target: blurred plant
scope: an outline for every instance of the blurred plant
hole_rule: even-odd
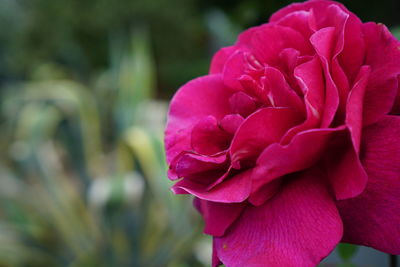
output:
[[[196,254],[196,248],[204,244],[204,240],[196,241],[200,230],[198,216],[194,214],[189,198],[172,197],[166,176],[162,140],[166,104],[151,99],[155,85],[155,72],[146,29],[140,29],[134,32],[130,45],[126,47],[117,38],[111,46],[111,67],[105,72],[97,76],[89,86],[76,82],[58,67],[50,64],[42,65],[32,76],[32,81],[9,85],[0,98],[0,146],[3,154],[0,160],[0,266],[201,266],[202,257]]]
[[[355,267],[357,266],[351,263],[351,259],[355,256],[358,251],[359,247],[355,245],[345,243],[341,243],[337,246],[337,250],[340,257],[343,261],[344,262],[340,264],[339,267]]]

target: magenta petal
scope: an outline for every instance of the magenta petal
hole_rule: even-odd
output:
[[[230,97],[229,101],[232,113],[236,113],[241,115],[241,116],[245,118],[256,110],[256,104],[254,99],[248,95],[242,92],[237,92]]]
[[[249,48],[257,59],[264,63],[274,66],[279,65],[279,54],[283,49],[288,48],[293,48],[297,50],[302,54],[311,54],[312,48],[310,44],[299,32],[292,29],[288,27],[278,25],[270,24],[264,24],[257,29],[254,33],[251,40],[251,47]]]
[[[217,267],[221,265],[222,263],[219,258],[218,259],[216,248],[215,241],[213,238],[212,251],[212,267]]]
[[[384,25],[372,23],[364,23],[363,27],[366,43],[366,50],[365,65],[369,65],[371,68],[371,74],[365,94],[364,107],[364,125],[368,125],[378,121],[383,116],[389,113],[392,108],[396,95],[398,86],[398,82],[397,78],[400,73],[400,42],[394,38]]]
[[[351,13],[346,23],[344,30],[344,44],[342,52],[338,56],[339,64],[344,70],[351,84],[353,83],[356,77],[358,72],[364,61],[365,49],[364,36],[362,30],[362,23],[358,17]]]
[[[323,174],[308,172],[290,182],[273,198],[260,207],[247,206],[239,219],[234,223],[226,234],[222,237],[215,238],[217,255],[220,260],[227,266],[234,267],[254,267],[263,266],[278,267],[287,266],[306,267],[315,266],[334,249],[342,237],[342,223],[334,202],[323,183]]]
[[[307,112],[307,117],[305,121],[297,126],[289,130],[285,135],[282,141],[285,144],[289,143],[293,136],[302,131],[310,129],[318,126],[322,116],[323,108],[325,100],[324,87],[324,83],[322,69],[321,65],[318,58],[314,56],[314,58],[300,65],[295,68],[294,75],[300,87],[304,94],[304,100]]]
[[[226,161],[226,153],[222,153],[221,155],[214,157],[210,157],[202,156],[190,153],[186,153],[179,158],[174,166],[176,173],[178,177],[185,177],[189,175],[208,171],[226,167],[226,164],[224,164]]]
[[[222,82],[222,77],[219,75],[210,75],[198,78],[189,82],[180,88],[173,98],[170,105],[167,124],[165,134],[165,142],[167,161],[169,163],[182,151],[191,150],[190,139],[190,135],[193,126],[203,118],[210,115],[215,117],[218,121],[226,115],[230,113],[230,107],[228,99],[232,93],[226,89]]]
[[[249,198],[249,202],[255,206],[259,206],[263,204],[277,193],[281,187],[282,183],[282,179],[276,179],[262,186],[252,185],[252,190],[251,194]]]
[[[242,124],[239,128],[234,137],[231,144],[230,151],[231,158],[233,162],[238,161],[243,158],[255,156],[263,150],[268,145],[275,142],[279,142],[279,141],[285,132],[299,122],[301,118],[296,110],[289,108],[263,108],[249,116]]]
[[[213,56],[210,68],[210,74],[215,74],[222,73],[224,68],[225,64],[230,56],[238,49],[236,46],[228,46],[230,47],[226,47],[222,48]]]
[[[311,36],[310,40],[320,58],[324,72],[326,88],[324,111],[321,124],[321,127],[328,127],[333,120],[339,105],[339,95],[338,90],[334,82],[330,72],[330,63],[334,54],[335,28],[331,27],[327,27],[319,30]]]
[[[246,53],[249,53],[241,50],[238,50],[230,56],[227,61],[223,70],[223,80],[225,85],[230,88],[234,90],[242,90],[243,88],[239,80],[239,77],[245,73],[245,70],[247,66],[247,63],[245,59]]]
[[[275,143],[266,148],[261,154],[257,160],[257,164],[253,171],[252,177],[253,183],[253,190],[262,186],[275,179],[287,174],[303,170],[312,166],[316,161],[320,159],[323,151],[327,148],[330,139],[336,132],[340,132],[344,130],[344,127],[337,127],[339,128],[321,129],[314,129],[299,133],[293,139],[288,145],[283,145]]]
[[[201,199],[215,202],[230,203],[236,203],[243,202],[249,196],[251,188],[251,170],[247,170],[229,178],[226,178],[223,183],[220,183],[208,190],[209,185],[200,183],[196,181],[188,179],[183,179],[178,182],[171,188],[174,193],[179,194],[184,194],[188,193],[193,195]]]
[[[308,11],[300,10],[298,11],[292,12],[278,20],[276,23],[280,25],[289,27],[294,29],[301,33],[305,38],[309,39],[312,33],[312,31],[310,28],[309,24],[310,16],[310,12]]]
[[[279,10],[272,15],[270,19],[271,22],[275,22],[280,20],[284,17],[289,15],[290,17],[291,13],[293,13],[299,11],[309,11],[313,9],[320,19],[325,19],[326,11],[328,6],[333,5],[340,7],[341,9],[347,13],[350,13],[342,4],[334,1],[324,0],[314,0],[312,1],[308,1],[300,3],[294,3],[287,6]]]
[[[354,86],[351,91],[348,97],[346,108],[347,109],[346,116],[346,124],[350,132],[353,145],[357,153],[359,152],[361,134],[362,126],[364,95],[370,73],[370,66],[363,66],[360,70]]]
[[[216,119],[212,116],[207,116],[201,120],[193,127],[191,135],[191,145],[192,149],[198,153],[206,155],[212,155],[220,152],[226,150],[229,146],[231,140],[231,136],[220,128]]]
[[[221,120],[220,124],[221,128],[228,133],[233,135],[235,134],[237,130],[243,122],[244,120],[244,118],[238,114],[231,114],[226,116]]]
[[[286,81],[284,76],[278,69],[271,67],[266,67],[264,71],[266,87],[269,89],[270,96],[269,99],[273,106],[278,107],[290,107],[295,109],[299,112],[302,112],[304,108],[304,104],[300,98],[296,93],[289,85]]]
[[[395,101],[395,102],[391,111],[390,114],[400,115],[400,73],[397,77],[398,83],[397,95]]]
[[[334,153],[331,151],[328,155],[327,165],[328,165],[327,171],[329,179],[331,182],[336,199],[341,200],[354,197],[360,194],[364,191],[368,181],[368,177],[359,159],[358,154],[350,144],[349,147],[341,153]]]
[[[385,116],[381,121],[364,129],[363,133],[361,155],[362,161],[368,175],[369,181],[366,189],[362,194],[355,198],[337,202],[344,224],[344,236],[343,241],[360,245],[369,246],[387,253],[396,254],[400,254],[400,147],[399,135],[400,131],[400,117],[396,116]]]
[[[222,236],[228,228],[239,216],[247,204],[245,203],[220,203],[203,200],[195,198],[195,205],[199,211],[202,215],[205,223],[204,233],[215,236]]]

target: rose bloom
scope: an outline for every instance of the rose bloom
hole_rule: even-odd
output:
[[[273,14],[268,23],[244,31],[233,46],[222,48],[213,57],[209,75],[192,80],[180,88],[171,101],[165,136],[165,143],[170,179],[176,181],[172,189],[177,194],[191,194],[195,196],[194,204],[205,219],[205,233],[213,236],[213,267],[222,263],[227,266],[250,267],[255,266],[290,267],[315,266],[341,242],[368,246],[387,253],[400,254],[400,100],[398,91],[400,70],[400,44],[383,24],[364,23],[341,4],[330,1],[317,0],[289,5]]]

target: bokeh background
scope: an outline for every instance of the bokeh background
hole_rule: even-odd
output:
[[[171,183],[167,180],[163,148],[163,132],[168,101],[180,85],[193,78],[207,73],[212,54],[219,48],[233,43],[238,33],[247,28],[267,21],[270,14],[291,2],[281,0],[42,0],[0,0],[0,266],[152,266],[185,267],[208,266],[211,253],[210,238],[201,234],[202,222],[192,207],[190,197],[174,196],[169,190]],[[400,0],[351,0],[343,2],[365,21],[371,20],[384,23],[400,37]],[[383,266],[389,262],[385,255],[369,251],[359,251],[353,246],[340,246],[325,263],[349,266]]]

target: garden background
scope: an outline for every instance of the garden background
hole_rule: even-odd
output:
[[[202,235],[202,221],[192,207],[190,196],[173,196],[169,188],[163,150],[163,132],[168,101],[180,85],[193,78],[207,73],[212,54],[221,47],[233,44],[238,33],[246,28],[266,22],[273,12],[291,2],[280,0],[82,0],[0,0],[0,266],[151,266],[185,267],[208,266],[211,256],[210,237]],[[400,0],[351,0],[342,2],[364,21],[383,22],[400,38]],[[369,249],[358,250],[351,246],[341,246],[323,264],[342,264],[339,266],[388,266],[388,256]]]

